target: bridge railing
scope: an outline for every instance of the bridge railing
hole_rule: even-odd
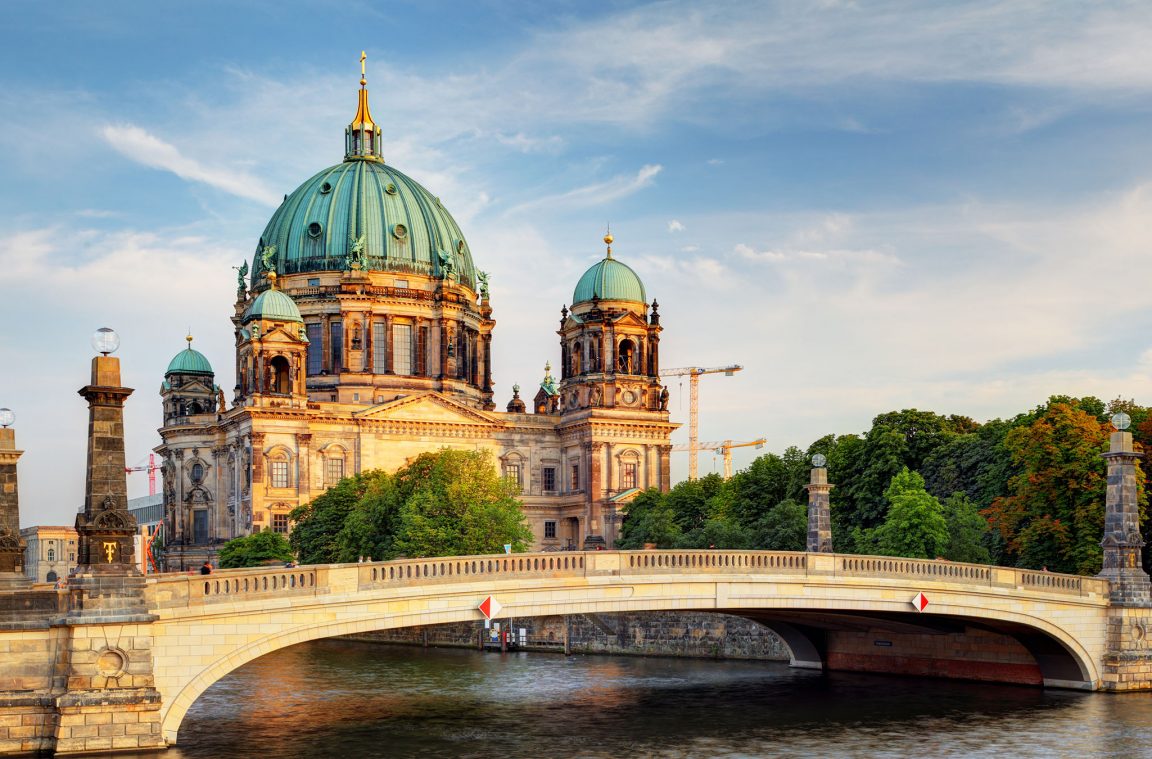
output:
[[[349,593],[391,587],[407,587],[491,580],[519,579],[526,580],[568,577],[676,575],[681,574],[818,577],[844,577],[946,583],[1043,592],[1069,596],[1108,596],[1108,582],[1095,578],[985,565],[874,556],[758,551],[683,550],[560,552],[394,560],[385,562],[226,570],[210,575],[162,575],[148,579],[153,609],[240,602],[277,597],[292,597]]]

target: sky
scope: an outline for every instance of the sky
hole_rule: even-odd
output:
[[[343,156],[343,129],[355,112],[360,50],[366,50],[373,116],[383,127],[386,160],[439,196],[465,232],[478,268],[491,272],[496,402],[503,409],[515,382],[530,390],[560,353],[555,328],[580,274],[603,256],[602,235],[611,222],[614,256],[632,266],[660,305],[664,367],[742,364],[744,372],[700,380],[700,440],[767,440],[767,451],[807,445],[824,434],[863,433],[877,414],[910,407],[986,419],[1014,416],[1060,394],[1152,400],[1152,20],[1150,2],[893,2],[861,0],[682,2],[259,0],[65,3],[9,0],[0,19],[0,391],[0,405],[16,412],[22,524],[71,524],[83,497],[88,408],[75,391],[88,382],[91,333],[105,325],[120,332],[124,384],[136,389],[125,408],[127,464],[142,465],[158,440],[162,373],[190,330],[225,388],[233,386],[232,314],[236,266],[251,258],[262,230],[283,195]],[[688,383],[669,379],[675,443],[687,442]],[[145,474],[129,474],[130,496],[147,494]],[[723,471],[720,458],[703,452],[699,472]],[[674,453],[673,479],[686,476],[687,453]],[[737,470],[763,451],[735,450]]]

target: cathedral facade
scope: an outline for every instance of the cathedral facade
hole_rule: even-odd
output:
[[[518,483],[537,551],[613,546],[621,506],[643,488],[669,489],[670,423],[659,375],[660,317],[634,270],[613,257],[609,235],[605,257],[586,271],[575,286],[571,307],[561,309],[559,379],[549,365],[529,408],[516,389],[504,412],[495,410],[490,349],[495,325],[486,274],[476,268],[465,236],[436,196],[383,161],[381,128],[371,118],[366,83],[362,77],[357,114],[345,130],[345,160],[318,173],[285,198],[261,236],[251,266],[241,265],[234,314],[236,380],[230,405],[208,360],[190,344],[173,358],[164,376],[162,443],[166,549],[168,569],[196,568],[227,540],[267,528],[286,533],[291,530],[289,513],[350,474],[371,469],[397,470],[422,452],[444,448],[490,451],[502,474]]]

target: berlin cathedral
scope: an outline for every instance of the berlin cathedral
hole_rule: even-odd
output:
[[[397,470],[422,452],[447,448],[490,451],[503,475],[517,481],[536,550],[591,549],[615,544],[621,506],[642,489],[670,487],[671,424],[659,375],[660,315],[634,270],[612,256],[611,235],[604,237],[608,253],[577,280],[570,307],[561,308],[559,379],[549,365],[529,408],[516,386],[504,412],[495,410],[490,349],[495,325],[486,274],[477,269],[464,234],[436,196],[383,160],[381,130],[370,114],[366,80],[361,77],[357,113],[345,130],[344,161],[317,173],[285,198],[261,234],[251,266],[241,265],[234,314],[236,385],[229,405],[208,360],[190,344],[169,362],[162,385],[163,425],[160,429],[168,568],[197,567],[229,539],[265,529],[289,533],[291,511],[351,474],[372,469]]]

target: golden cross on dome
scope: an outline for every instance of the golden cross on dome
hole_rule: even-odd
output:
[[[360,58],[362,76],[361,83],[362,86],[366,85],[366,52],[362,50]]]

